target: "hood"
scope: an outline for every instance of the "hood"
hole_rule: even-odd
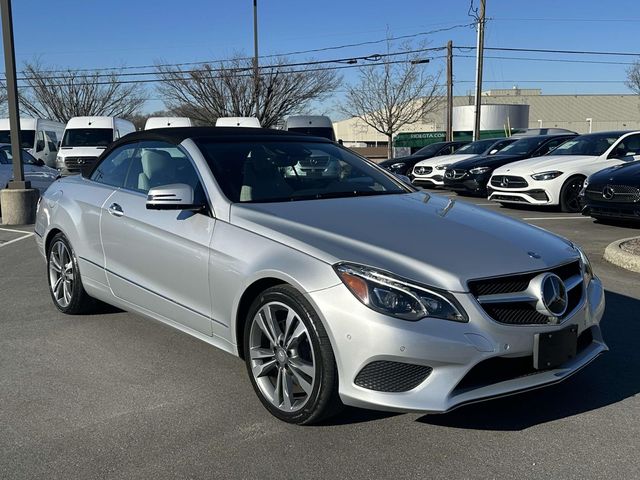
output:
[[[501,174],[518,174],[525,175],[554,170],[562,170],[568,168],[579,170],[582,166],[591,165],[599,157],[584,155],[547,155],[540,157],[536,157],[516,162],[509,165],[495,172]]]
[[[455,163],[465,159],[472,158],[477,156],[477,154],[453,154],[449,155],[446,155],[434,157],[418,162],[415,166],[426,166],[447,165]]]
[[[453,291],[467,291],[467,280],[548,268],[578,257],[567,241],[544,230],[467,203],[421,192],[414,193],[277,203],[251,204],[233,204],[231,212],[231,223],[294,248],[329,264],[345,261],[373,266],[421,283]],[[540,258],[532,258],[527,252],[535,252]]]
[[[477,156],[454,164],[452,168],[470,169],[483,166],[495,168],[520,160],[526,156],[524,155],[505,155],[495,154],[497,155],[485,156]]]
[[[61,147],[57,155],[64,158],[68,157],[83,156],[97,157],[101,155],[106,149],[106,147],[94,147],[84,146],[82,147]]]
[[[640,162],[631,162],[625,164],[604,169],[594,174],[589,177],[589,182],[591,185],[598,184],[610,184],[640,186]]]

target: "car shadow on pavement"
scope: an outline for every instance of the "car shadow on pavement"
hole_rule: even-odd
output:
[[[517,395],[465,406],[445,414],[432,414],[421,417],[417,421],[427,424],[467,429],[506,431],[522,430],[532,426],[594,410],[626,399],[640,393],[640,349],[637,342],[640,337],[640,300],[608,291],[606,295],[607,306],[602,322],[603,335],[610,350],[574,376],[557,385]]]

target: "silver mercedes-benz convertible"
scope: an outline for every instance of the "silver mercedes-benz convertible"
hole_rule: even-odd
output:
[[[39,248],[46,259],[49,289],[55,306],[64,313],[79,314],[99,306],[100,301],[158,320],[244,359],[256,395],[272,414],[285,421],[299,424],[314,423],[336,412],[342,404],[393,411],[443,412],[463,404],[549,385],[564,380],[607,350],[599,325],[604,309],[603,287],[583,252],[573,243],[545,231],[462,202],[417,191],[384,170],[331,141],[282,131],[236,128],[172,128],[133,133],[112,144],[89,171],[56,181],[45,193],[38,207],[35,231]],[[299,176],[300,167],[314,166],[312,175]]]

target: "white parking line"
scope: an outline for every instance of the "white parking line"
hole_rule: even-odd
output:
[[[15,239],[5,242],[4,243],[0,242],[0,248],[8,245],[25,239],[34,236],[34,233],[29,233],[25,235]],[[23,233],[25,232],[20,232]]]
[[[12,232],[19,233],[29,233],[28,231],[22,230],[13,229],[2,227],[0,227],[0,230]]]
[[[572,217],[566,216],[558,216],[556,217],[528,217],[521,219],[524,220],[561,220],[582,219],[587,219],[592,220],[592,218],[591,217],[583,216]]]

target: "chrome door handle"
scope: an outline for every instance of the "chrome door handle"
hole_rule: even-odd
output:
[[[116,203],[112,203],[108,208],[108,212],[112,215],[118,217],[120,217],[124,215],[123,209],[120,205]]]

